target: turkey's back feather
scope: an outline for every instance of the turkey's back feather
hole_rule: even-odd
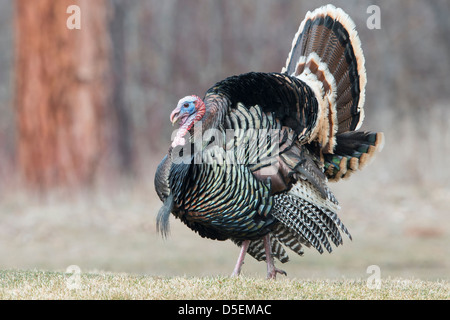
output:
[[[217,83],[206,92],[204,100],[206,105],[210,108],[216,109],[215,105],[222,100],[227,101],[226,105],[226,109],[222,117],[217,114],[210,115],[218,121],[214,127],[220,126],[225,120],[226,114],[231,110],[237,108],[239,102],[247,108],[258,105],[263,113],[272,113],[280,122],[284,126],[291,128],[299,135],[303,134],[308,135],[313,131],[317,124],[318,104],[314,91],[307,85],[302,80],[279,73],[271,73],[251,72],[248,73],[229,77]],[[209,121],[206,117],[204,121]]]

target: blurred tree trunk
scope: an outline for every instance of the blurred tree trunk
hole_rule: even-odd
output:
[[[110,104],[113,117],[111,121],[113,124],[113,135],[112,139],[115,143],[118,165],[120,172],[132,177],[134,173],[134,155],[132,133],[132,126],[129,111],[125,97],[126,81],[126,48],[125,25],[126,14],[129,11],[131,2],[128,0],[109,0],[112,8],[112,14],[109,20],[109,29],[111,36],[111,44],[113,48],[111,55],[111,69],[112,87],[111,100]]]
[[[108,0],[91,1],[87,0],[42,0],[36,1],[16,0],[15,21],[16,38],[15,49],[15,104],[18,129],[18,164],[29,186],[44,190],[60,186],[82,186],[92,182],[103,150],[103,120],[108,97],[109,84],[105,81],[108,70],[109,45],[108,40]],[[69,29],[66,24],[71,14],[66,11],[73,3],[81,8],[81,29]]]

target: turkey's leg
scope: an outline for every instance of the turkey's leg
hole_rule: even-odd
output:
[[[266,256],[267,270],[267,279],[276,279],[276,274],[278,273],[282,274],[286,276],[287,274],[286,272],[282,270],[275,267],[274,263],[274,259],[271,252],[270,235],[271,234],[267,234],[263,239],[264,240],[264,244]]]
[[[232,274],[232,277],[236,277],[240,274],[242,266],[244,262],[244,259],[248,249],[250,242],[250,240],[246,240],[242,242],[241,246],[241,250],[235,267]]]

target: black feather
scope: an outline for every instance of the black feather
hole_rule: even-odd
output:
[[[161,234],[163,238],[167,238],[169,233],[169,218],[174,204],[172,192],[166,199],[163,204],[163,205],[160,209],[157,216],[157,221],[156,225],[157,231]]]

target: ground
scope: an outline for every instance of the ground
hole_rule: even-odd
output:
[[[450,299],[450,286],[448,282],[442,281],[428,281],[401,279],[385,279],[381,281],[379,288],[368,286],[366,280],[327,280],[281,279],[276,281],[250,277],[231,278],[227,277],[156,277],[152,276],[114,273],[82,273],[78,279],[73,279],[74,275],[57,272],[29,271],[0,271],[0,299],[141,299],[166,300],[265,300],[340,299],[344,300],[379,299],[413,300]]]

